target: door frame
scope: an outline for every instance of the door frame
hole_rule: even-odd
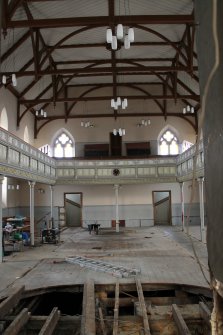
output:
[[[154,227],[155,225],[155,198],[154,194],[157,192],[168,192],[169,194],[169,214],[168,212],[169,216],[169,225],[172,226],[172,205],[171,190],[154,190],[153,192],[152,190],[152,194],[153,208],[153,215]]]
[[[80,223],[81,223],[80,227],[83,227],[83,213],[82,215],[83,207],[83,192],[64,192],[64,205],[65,221],[65,226],[66,224],[66,194],[78,194],[80,195]],[[79,207],[79,204],[77,204],[78,205]]]

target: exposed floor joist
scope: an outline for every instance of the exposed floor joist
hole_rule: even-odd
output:
[[[95,335],[96,333],[95,320],[95,293],[94,282],[93,280],[89,280],[85,283],[84,288],[83,299],[82,316],[81,335]]]
[[[54,331],[57,325],[58,321],[60,317],[60,312],[57,307],[54,307],[50,314],[47,318],[44,324],[39,333],[39,335],[49,335],[53,334]]]
[[[136,279],[136,284],[139,300],[141,311],[143,319],[143,328],[145,335],[151,335],[149,324],[147,311],[145,302],[144,298],[143,291],[141,283],[139,279]]]
[[[2,318],[10,312],[18,303],[21,298],[25,288],[25,286],[21,286],[21,287],[16,288],[12,294],[7,298],[1,302],[0,307],[0,318]]]

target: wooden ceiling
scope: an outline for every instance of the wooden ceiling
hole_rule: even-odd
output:
[[[200,99],[199,92],[197,58],[195,42],[196,26],[194,20],[192,0],[156,0],[97,0],[93,1],[81,0],[4,0],[1,3],[1,73],[8,77],[6,87],[18,98],[17,119],[18,126],[26,113],[34,114],[35,130],[35,138],[43,126],[56,119],[69,119],[86,117],[84,108],[80,111],[77,106],[86,102],[107,103],[107,108],[102,108],[103,112],[90,111],[91,118],[118,116],[126,117],[133,116],[163,116],[166,120],[169,115],[183,118],[197,130],[197,113]],[[106,44],[106,30],[109,26],[115,33],[115,28],[120,21],[126,27],[133,27],[135,32],[135,40],[131,45],[130,49],[125,50],[122,42],[118,42],[118,50],[111,50],[110,44]],[[150,110],[136,112],[132,109],[120,112],[110,107],[110,100],[119,96],[128,98],[129,104],[133,101],[153,100],[158,109],[154,112]],[[182,114],[182,107],[175,111],[168,105],[168,101],[182,102],[182,106],[190,105],[195,107],[195,113],[189,116]],[[47,118],[36,117],[34,111],[40,107],[47,111]],[[12,86],[10,78],[11,74],[16,73],[18,83],[16,87]],[[59,111],[55,107],[59,105]]]

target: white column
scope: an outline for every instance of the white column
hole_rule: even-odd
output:
[[[53,185],[50,185],[50,192],[51,196],[50,203],[51,219],[51,225],[54,225],[53,214],[53,201],[54,189]],[[56,228],[52,226],[51,226],[51,228]]]
[[[180,184],[181,200],[181,219],[182,227],[182,231],[185,231],[185,223],[184,208],[184,184],[182,181]]]
[[[4,178],[4,176],[0,175],[0,263],[4,262],[3,261],[3,234],[2,217],[2,186]]]
[[[202,242],[206,242],[206,235],[204,221],[204,186],[203,188],[204,182],[204,178],[202,177],[200,178],[198,178],[199,190],[200,209],[200,217],[201,227],[200,225],[201,233],[201,240]]]
[[[120,185],[116,184],[115,186],[114,184],[115,194],[115,206],[116,212],[115,210],[116,214],[116,232],[119,232],[119,189]]]
[[[35,232],[34,227],[34,190],[35,182],[31,181],[28,181],[28,182],[30,189],[30,234],[31,246],[34,246],[34,242],[35,238],[34,233]]]

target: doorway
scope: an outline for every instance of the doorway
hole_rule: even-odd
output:
[[[154,219],[154,225],[171,225],[172,223],[171,216],[172,218],[171,211],[171,191],[165,191],[167,190],[163,191],[153,191],[152,193],[153,199]]]
[[[69,227],[81,227],[82,225],[82,193],[64,193],[64,200],[65,214],[65,218],[66,226]]]
[[[110,155],[113,156],[121,156],[122,154],[122,136],[118,135],[120,134],[115,135],[112,133],[110,133]]]

